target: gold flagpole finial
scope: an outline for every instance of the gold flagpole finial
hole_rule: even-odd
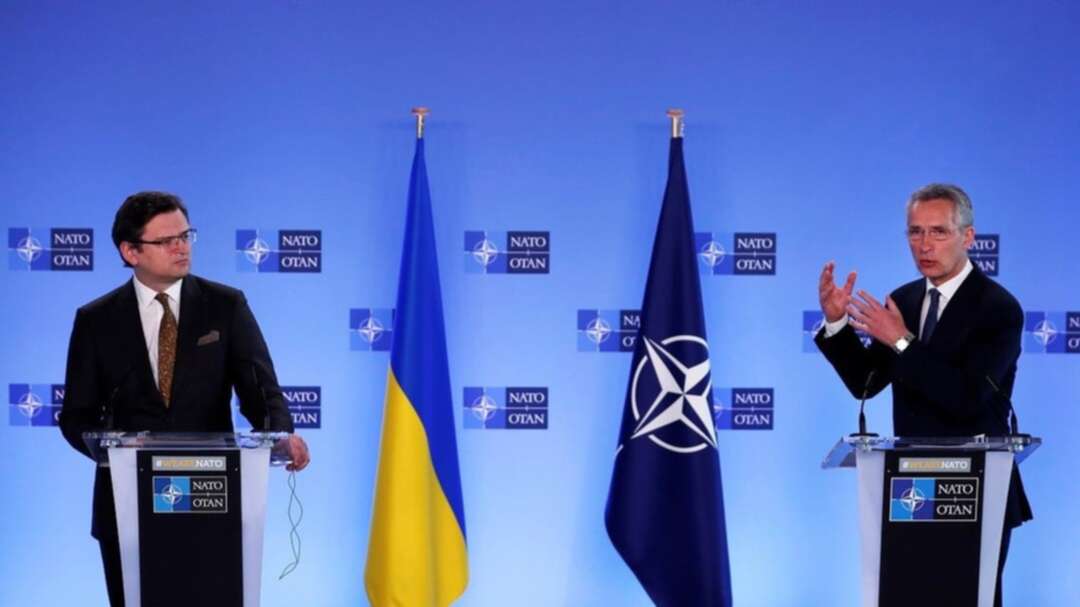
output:
[[[431,112],[427,107],[419,106],[411,109],[411,113],[416,117],[416,127],[417,139],[423,139],[425,117]]]
[[[671,120],[671,125],[672,129],[671,134],[672,138],[683,138],[683,133],[684,123],[683,118],[685,114],[683,110],[676,108],[670,108],[666,114]]]

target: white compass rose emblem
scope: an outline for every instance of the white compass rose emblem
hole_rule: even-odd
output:
[[[1036,326],[1033,332],[1032,332],[1036,340],[1044,347],[1055,340],[1058,332],[1054,324],[1047,320],[1041,320]]]
[[[269,245],[260,238],[256,238],[246,244],[243,251],[248,261],[255,265],[259,265],[268,257],[270,250]]]
[[[473,401],[469,407],[475,417],[482,422],[486,422],[491,419],[497,410],[497,406],[494,400],[485,394],[483,394]]]
[[[491,241],[485,238],[473,248],[472,255],[476,262],[485,267],[491,264],[498,255],[498,249]]]
[[[28,418],[32,418],[36,416],[39,410],[44,406],[40,398],[39,398],[32,392],[27,392],[24,396],[20,398],[16,406],[23,415]]]
[[[165,487],[161,494],[162,498],[171,505],[175,505],[182,499],[183,495],[182,491],[172,483],[171,483]]]
[[[726,257],[726,252],[722,246],[714,240],[711,240],[700,250],[699,255],[710,268],[714,268]]]
[[[899,501],[907,511],[913,513],[921,509],[926,501],[926,499],[922,492],[912,486],[903,493]]]
[[[38,241],[31,236],[28,236],[18,242],[16,251],[20,259],[27,263],[31,263],[40,257],[44,249]]]
[[[639,362],[635,370],[631,387],[631,407],[637,423],[629,440],[645,437],[662,448],[679,453],[693,453],[709,447],[716,448],[716,429],[709,398],[711,387],[710,365],[707,342],[696,335],[678,335],[664,339],[659,343],[643,335],[646,353]],[[689,364],[679,359],[668,347],[681,342],[688,342],[699,345],[704,351],[704,359],[694,364]],[[697,438],[697,443],[675,445],[671,438],[662,438],[657,434],[671,425],[687,429]],[[655,396],[647,393],[641,383],[646,378],[658,385]],[[652,400],[639,402],[639,396]]]
[[[360,325],[356,330],[365,341],[370,344],[378,340],[385,331],[383,325],[373,316],[368,316]]]
[[[598,317],[589,322],[585,329],[585,333],[589,340],[596,344],[600,344],[608,339],[612,332],[611,326],[603,319]]]

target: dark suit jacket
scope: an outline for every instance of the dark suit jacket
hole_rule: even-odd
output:
[[[870,372],[875,371],[868,393],[871,398],[891,383],[893,388],[893,422],[895,435],[905,437],[973,436],[979,434],[998,436],[1009,434],[1007,418],[1008,405],[1003,397],[996,394],[986,378],[990,377],[1004,396],[1011,396],[1019,356],[1024,317],[1019,303],[1008,291],[984,275],[976,265],[944,309],[929,344],[913,343],[899,355],[876,339],[865,349],[850,324],[831,338],[825,338],[823,328],[814,339],[855,398],[861,398]],[[926,280],[920,279],[899,287],[891,295],[898,307],[909,330],[918,333]],[[1014,466],[1006,517],[1007,526],[1014,527],[1033,517],[1017,470]]]
[[[138,309],[136,293],[132,281],[77,310],[69,347],[65,385],[65,401],[59,418],[63,435],[73,447],[90,456],[81,433],[105,428],[111,418],[111,429],[125,431],[186,432],[233,432],[231,402],[233,388],[239,397],[241,411],[255,429],[264,429],[268,410],[271,430],[292,432],[293,424],[278,384],[265,341],[241,291],[191,275],[182,282],[177,351],[170,404],[167,409],[154,381]],[[115,537],[116,529],[111,483],[107,469],[99,468],[95,479],[92,534],[95,538]]]

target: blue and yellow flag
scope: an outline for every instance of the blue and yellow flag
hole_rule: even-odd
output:
[[[457,453],[442,304],[430,198],[425,165],[423,139],[418,139],[412,168],[390,364],[365,579],[367,595],[373,607],[439,607],[448,605],[463,593],[468,579],[465,523]]]

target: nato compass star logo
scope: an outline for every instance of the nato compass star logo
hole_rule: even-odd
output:
[[[495,245],[491,240],[485,238],[474,246],[472,253],[473,259],[479,264],[484,267],[490,266],[498,256],[499,251]]]
[[[519,387],[465,386],[463,390],[462,407],[462,419],[463,427],[468,430],[544,430],[548,428],[549,396],[547,387]]]
[[[176,505],[183,497],[183,491],[175,485],[171,483],[169,483],[160,494],[165,501],[171,505]]]
[[[462,250],[466,274],[550,274],[551,241],[549,231],[535,230],[465,230]]]
[[[1025,311],[1023,343],[1023,351],[1027,353],[1068,354],[1080,354],[1080,310],[1071,311]]]
[[[640,310],[628,309],[577,309],[576,330],[577,352],[634,352],[640,328]]]
[[[385,308],[352,308],[350,312],[349,328],[350,340],[350,349],[356,351],[388,351],[392,348],[393,336],[394,310]]]
[[[246,259],[252,264],[258,266],[269,256],[271,249],[268,244],[260,238],[254,238],[247,242],[243,247],[242,251]]]
[[[1032,334],[1037,341],[1044,347],[1053,342],[1056,338],[1059,332],[1054,324],[1050,321],[1044,319],[1037,324]]]
[[[902,506],[910,513],[914,513],[921,509],[927,501],[925,495],[917,488],[913,486],[903,492],[899,501]]]
[[[475,418],[482,423],[488,422],[494,415],[498,408],[497,404],[491,397],[486,394],[482,394],[481,396],[473,400],[469,408]]]
[[[93,228],[51,228],[29,227],[9,227],[7,243],[8,253],[8,269],[15,271],[93,271]]]
[[[64,388],[63,384],[41,384],[13,383],[8,385],[9,425],[17,427],[48,426],[58,426],[58,416],[63,404]]]
[[[32,392],[28,392],[22,396],[16,404],[16,406],[23,415],[28,418],[32,418],[36,416],[38,412],[44,405],[40,398]]]
[[[18,242],[16,249],[17,254],[21,260],[27,263],[31,263],[40,257],[44,249],[38,240],[31,236],[27,236]]]
[[[585,334],[591,342],[598,345],[606,341],[612,333],[612,329],[609,323],[602,318],[598,317],[589,322],[585,330]]]
[[[243,228],[235,230],[235,254],[236,268],[239,272],[270,273],[321,273],[323,261],[323,235],[321,229],[262,229]]]
[[[367,344],[373,344],[380,339],[385,330],[382,324],[373,316],[368,316],[361,324],[356,331]]]
[[[701,249],[698,254],[701,259],[710,269],[714,268],[723,261],[726,255],[725,249],[716,240],[709,240]]]
[[[637,424],[628,440],[647,438],[658,446],[676,453],[692,453],[711,447],[716,449],[716,432],[710,398],[711,380],[708,343],[700,337],[692,335],[676,335],[657,342],[644,336],[646,356],[642,357],[634,372],[631,390],[631,408]],[[694,351],[701,352],[692,360],[687,360],[688,354]]]

